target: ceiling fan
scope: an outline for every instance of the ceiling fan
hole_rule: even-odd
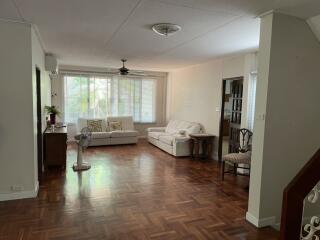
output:
[[[127,59],[121,59],[122,63],[123,64],[121,68],[119,68],[119,74],[122,75],[128,75],[129,73],[129,69],[125,67],[125,61],[126,63]]]
[[[113,74],[118,74],[124,76],[130,75],[131,76],[145,76],[145,75],[144,71],[133,71],[129,69],[125,66],[125,64],[127,61],[127,59],[121,59],[122,65],[122,67],[118,69],[118,71],[117,72],[113,72]]]
[[[137,77],[158,77],[158,75],[157,74],[153,75],[152,73],[139,70],[131,70],[125,67],[125,62],[127,62],[127,59],[121,59],[122,63],[122,67],[118,69],[109,69],[108,71],[104,72],[99,72],[102,73],[114,75],[128,76]],[[98,72],[92,71],[84,71],[87,73],[91,73],[93,74]],[[78,72],[77,70],[73,71],[74,70],[66,70],[69,72]]]

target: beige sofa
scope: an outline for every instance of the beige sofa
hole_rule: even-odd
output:
[[[134,125],[132,117],[128,116],[124,117],[107,117],[106,119],[100,118],[91,119],[87,118],[79,118],[78,123],[77,129],[79,133],[83,127],[87,127],[87,120],[102,120],[102,128],[105,130],[102,132],[93,132],[91,141],[90,146],[112,145],[125,144],[133,144],[137,143],[138,132],[134,130]],[[108,131],[108,122],[114,122],[116,121],[121,122],[122,130],[112,131]]]
[[[148,131],[148,141],[152,144],[169,153],[170,154],[178,157],[183,156],[190,156],[189,143],[190,139],[189,134],[194,134],[202,132],[202,126],[198,123],[190,122],[178,120],[170,120],[167,127],[163,127],[149,128]]]

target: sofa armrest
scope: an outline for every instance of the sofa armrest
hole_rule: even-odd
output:
[[[151,127],[153,128],[148,128],[147,131],[150,132],[165,132],[166,127]]]
[[[190,137],[186,136],[178,136],[174,138],[174,142],[177,143],[188,142],[190,139]]]

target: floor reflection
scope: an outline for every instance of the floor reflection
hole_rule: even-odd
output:
[[[40,190],[37,198],[0,203],[0,239],[175,239],[261,239],[275,240],[279,236],[276,232],[270,229],[257,230],[245,221],[245,215],[247,208],[248,193],[244,188],[248,183],[248,177],[226,176],[225,182],[221,182],[219,175],[220,168],[216,162],[195,160],[188,158],[175,158],[144,141],[140,141],[137,145],[91,147],[85,150],[83,158],[91,164],[91,169],[81,172],[74,172],[72,166],[76,159],[76,145],[69,145],[67,153],[67,167],[65,171],[55,169],[47,172],[40,186]]]

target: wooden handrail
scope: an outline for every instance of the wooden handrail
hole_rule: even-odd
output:
[[[301,228],[304,203],[305,198],[317,184],[320,180],[320,148],[314,155],[311,159],[301,170],[285,189],[283,195],[282,212],[280,234],[280,240],[300,240]]]

